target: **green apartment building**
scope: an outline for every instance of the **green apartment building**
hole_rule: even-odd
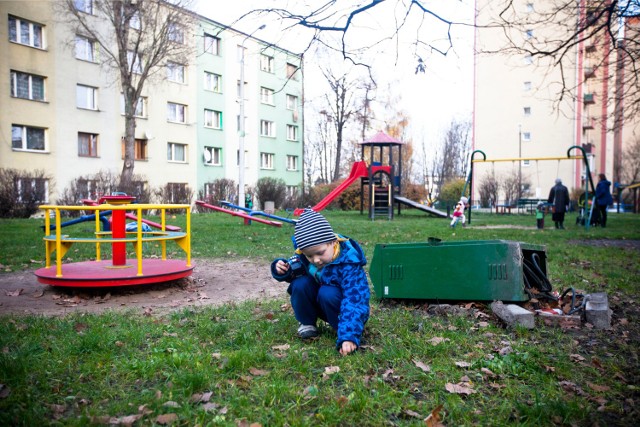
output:
[[[186,64],[166,62],[145,85],[136,109],[135,173],[143,179],[139,184],[151,189],[167,186],[190,188],[196,197],[200,191],[207,195],[207,184],[221,177],[240,182],[240,145],[244,146],[244,183],[247,191],[262,177],[282,178],[291,194],[296,192],[303,181],[302,56],[288,51],[204,17],[185,11],[193,24],[181,32],[180,43],[191,44],[190,56]],[[53,203],[74,180],[104,171],[118,176],[123,166],[123,139],[125,128],[123,95],[117,75],[104,66],[99,45],[66,23],[59,11],[60,1],[1,1],[0,6],[0,85],[0,166],[30,173],[45,170],[47,179],[35,181],[31,179],[18,180],[18,188],[36,185],[47,189],[47,202]],[[76,4],[96,27],[109,32],[108,24],[89,0],[77,0]],[[89,179],[81,197],[94,198],[98,196]]]

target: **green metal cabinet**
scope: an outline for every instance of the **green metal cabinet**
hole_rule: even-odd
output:
[[[375,248],[369,272],[376,295],[380,298],[397,298],[438,300],[503,301],[528,301],[529,297],[525,290],[525,273],[524,263],[531,265],[534,261],[546,278],[546,250],[544,246],[504,240],[442,242],[434,239],[430,242],[390,244],[378,244]]]

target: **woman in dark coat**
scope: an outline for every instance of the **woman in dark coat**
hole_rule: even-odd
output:
[[[600,224],[602,228],[606,227],[607,215],[607,209],[609,205],[613,204],[613,198],[610,191],[611,182],[607,180],[605,174],[600,173],[599,176],[599,181],[596,187],[596,203],[599,214]]]
[[[554,221],[556,229],[564,229],[563,223],[564,221],[565,213],[569,204],[570,199],[567,187],[563,185],[561,179],[559,178],[555,180],[555,186],[551,188],[548,200],[548,203],[553,204],[554,208],[552,219]]]

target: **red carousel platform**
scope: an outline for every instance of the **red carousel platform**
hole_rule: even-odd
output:
[[[72,237],[61,232],[61,212],[69,210],[87,210],[87,206],[62,206],[44,205],[39,207],[45,210],[45,246],[46,254],[45,267],[34,271],[40,283],[56,286],[77,287],[105,287],[139,285],[164,282],[179,279],[191,275],[194,267],[191,263],[190,242],[190,205],[179,205],[131,204],[134,198],[129,196],[105,196],[100,200],[106,202],[89,208],[95,212],[96,223],[94,237]],[[63,263],[63,257],[72,245],[78,243],[95,244],[96,256],[94,261]],[[167,228],[176,229],[167,225],[165,212],[169,209],[186,210],[186,231],[167,231]],[[161,210],[161,222],[159,231],[143,231],[142,211],[151,209]],[[162,254],[160,258],[142,259],[143,242],[159,242]],[[186,253],[186,260],[166,259],[166,245],[167,241],[174,241]],[[100,231],[100,211],[112,210],[111,231]],[[127,211],[136,211],[137,223],[136,232],[126,232],[126,219]],[[112,259],[108,260],[101,260],[101,247],[104,243],[112,246]],[[126,258],[126,243],[133,243],[137,258]],[[55,233],[51,233],[51,210],[55,219]],[[51,257],[55,253],[55,265],[51,265]]]

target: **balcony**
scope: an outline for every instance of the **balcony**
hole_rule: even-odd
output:
[[[595,104],[595,95],[592,93],[586,93],[588,94],[584,94],[583,101],[585,105],[591,104]]]
[[[582,126],[583,130],[590,130],[595,128],[595,118],[593,117],[586,117],[583,122]]]
[[[585,80],[591,78],[595,76],[595,67],[591,66],[585,66],[584,69],[584,76]]]

